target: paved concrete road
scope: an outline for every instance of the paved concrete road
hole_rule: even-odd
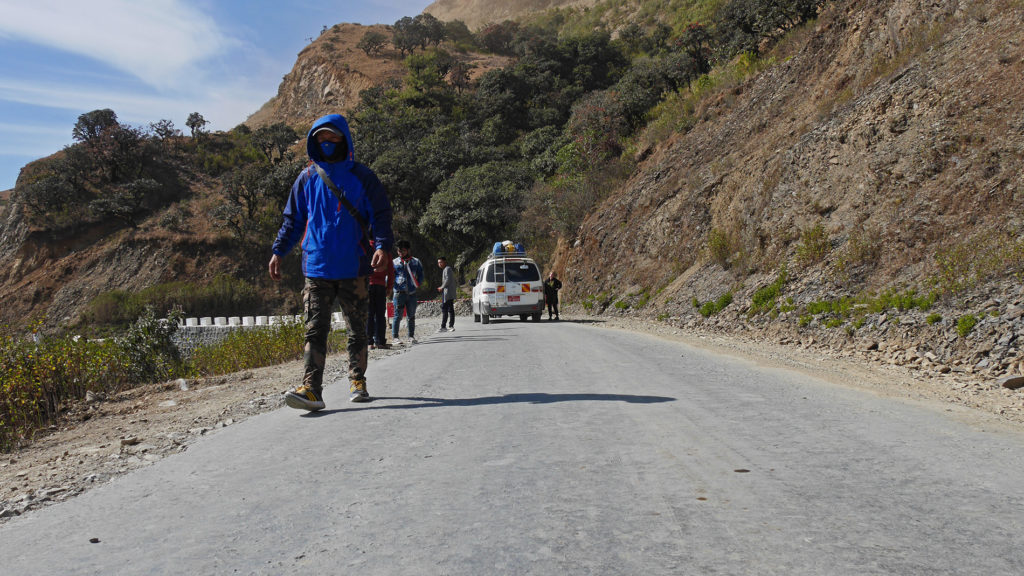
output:
[[[375,362],[368,371],[372,404],[349,405],[344,384],[326,389],[327,410],[313,417],[285,408],[224,429],[179,454],[64,503],[33,512],[0,526],[0,574],[105,574],[628,575],[1024,575],[1024,434],[983,429],[940,409],[883,399],[779,370],[768,369],[651,337],[569,323],[496,321],[485,327],[460,317],[456,332],[432,337],[406,353]]]

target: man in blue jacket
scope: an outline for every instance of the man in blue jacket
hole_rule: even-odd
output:
[[[331,309],[335,299],[339,300],[348,328],[347,346],[350,384],[350,402],[370,401],[366,387],[367,347],[366,322],[368,306],[368,275],[387,264],[393,244],[391,205],[383,186],[371,169],[354,161],[352,139],[347,122],[342,115],[332,114],[321,118],[314,123],[307,137],[307,153],[312,162],[295,180],[283,213],[283,224],[273,245],[269,268],[270,277],[277,282],[281,279],[281,260],[301,240],[303,274],[305,278],[303,297],[305,325],[304,372],[302,384],[286,394],[285,401],[290,407],[312,411],[323,409],[322,382],[326,358],[327,340],[331,325]]]

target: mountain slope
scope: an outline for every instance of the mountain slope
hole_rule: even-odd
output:
[[[1020,217],[1024,138],[1024,99],[1019,80],[1024,74],[1024,46],[1015,35],[1022,23],[1022,10],[1013,1],[963,10],[956,1],[832,2],[814,25],[797,32],[775,54],[776,63],[744,83],[727,83],[698,107],[693,128],[668,140],[650,152],[629,181],[584,223],[574,247],[561,256],[574,295],[662,288],[684,276],[689,278],[661,300],[710,296],[706,291],[750,270],[772,276],[780,265],[795,258],[801,232],[820,224],[829,241],[828,256],[816,267],[834,275],[838,256],[855,247],[850,242],[870,243],[878,258],[856,263],[864,286],[919,282],[935,273],[934,259],[939,246],[956,246],[976,235],[1005,234],[1014,239],[1023,229]],[[730,271],[701,257],[712,230],[732,238]],[[709,272],[716,280],[705,287]]]
[[[596,5],[599,0],[437,0],[423,10],[443,21],[461,20],[471,29],[475,30],[486,24],[518,19],[524,16],[554,8],[575,7],[590,7]]]

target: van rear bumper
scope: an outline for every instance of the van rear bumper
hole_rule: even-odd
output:
[[[537,313],[543,311],[544,307],[544,301],[542,300],[532,304],[506,305],[498,306],[494,306],[487,304],[483,304],[483,312],[491,316],[517,315]]]

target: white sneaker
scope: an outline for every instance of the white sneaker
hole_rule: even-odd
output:
[[[440,333],[449,331],[444,327],[441,327],[438,331]]]
[[[417,344],[418,342],[418,340],[414,337],[410,337],[410,343],[413,344]]]
[[[448,331],[453,331],[451,332],[455,331],[455,330],[454,326],[452,326],[448,328]]]
[[[398,346],[402,345],[403,343],[401,339],[397,338],[393,338],[392,343],[393,345]]]

